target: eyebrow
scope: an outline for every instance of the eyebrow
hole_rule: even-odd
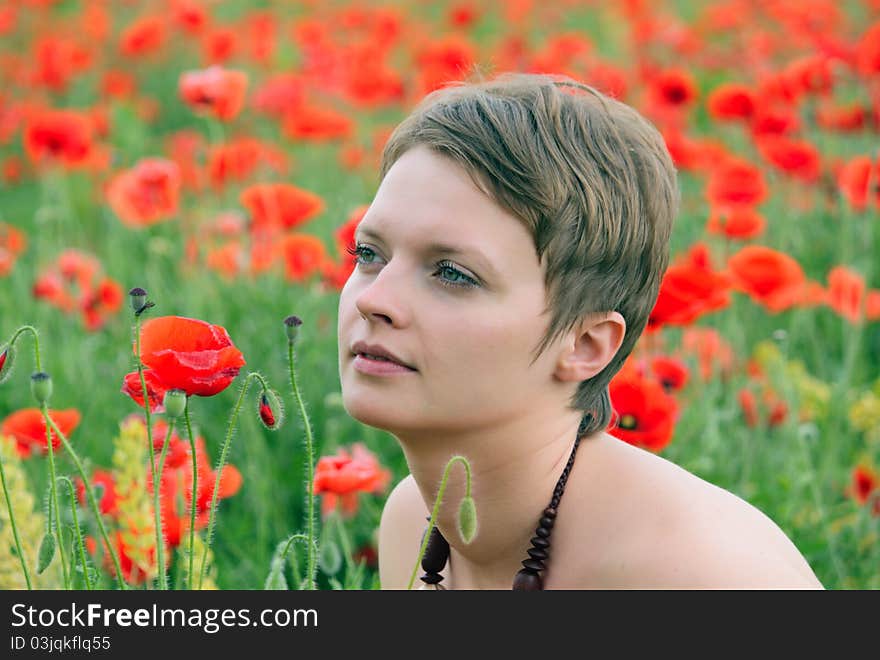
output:
[[[497,270],[493,267],[488,259],[479,251],[472,249],[467,249],[450,244],[436,242],[432,242],[425,247],[425,251],[439,254],[457,256],[474,259],[481,268],[491,276],[498,276]],[[367,236],[378,240],[384,242],[383,236],[378,232],[368,227],[363,227],[359,225],[356,229],[356,234]]]

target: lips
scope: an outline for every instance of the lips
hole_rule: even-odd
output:
[[[351,347],[352,355],[367,355],[367,356],[384,358],[388,361],[415,371],[417,369],[396,355],[391,351],[383,346],[378,344],[368,344],[362,341],[358,341]]]

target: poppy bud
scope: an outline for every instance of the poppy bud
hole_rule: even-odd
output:
[[[37,574],[42,574],[50,564],[55,555],[56,545],[55,538],[51,533],[47,532],[43,537],[38,552],[38,559]]]
[[[477,529],[477,517],[475,503],[472,497],[467,496],[462,499],[459,509],[458,516],[458,532],[465,543],[469,544],[476,535]]]
[[[51,396],[53,387],[51,377],[46,372],[38,372],[31,375],[31,390],[33,395],[39,404],[46,403]]]
[[[129,292],[132,307],[135,312],[137,312],[143,308],[146,303],[147,297],[147,292],[143,289],[139,287],[134,287]]]
[[[283,407],[280,399],[275,391],[268,389],[264,389],[260,397],[258,411],[259,417],[264,426],[270,430],[276,430],[281,426],[284,414]]]
[[[184,414],[186,407],[187,400],[185,391],[180,389],[170,389],[165,392],[163,403],[167,417],[172,418],[177,418]]]
[[[298,327],[302,325],[302,321],[298,316],[292,315],[285,318],[284,322],[289,342],[292,343],[296,340],[298,332]]]
[[[0,383],[2,383],[9,378],[11,373],[15,355],[12,344],[7,344],[0,347]]]

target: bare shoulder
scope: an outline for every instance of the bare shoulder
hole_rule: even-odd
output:
[[[605,475],[587,484],[585,479],[578,489],[581,507],[589,511],[585,497],[604,502],[604,520],[597,519],[609,544],[606,548],[588,555],[590,559],[583,567],[585,581],[603,588],[725,588],[792,589],[823,588],[811,568],[792,542],[768,516],[741,498],[702,479],[662,457],[605,436],[595,451],[597,478],[599,469]],[[579,542],[589,543],[590,539],[582,537]]]
[[[407,475],[394,488],[387,499],[381,516],[378,545],[380,582],[382,589],[406,589],[417,558],[423,532],[427,524],[425,519],[430,513],[424,503],[417,485],[411,474]]]

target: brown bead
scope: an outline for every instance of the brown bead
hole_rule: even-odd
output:
[[[545,566],[543,562],[537,559],[530,558],[525,560],[521,562],[524,567],[536,571],[540,571],[545,569]]]
[[[429,572],[419,578],[427,584],[437,584],[442,581],[444,577],[436,573],[431,573]]]
[[[527,569],[521,569],[516,575],[513,582],[512,590],[542,590],[543,588],[541,577],[536,573]]]
[[[545,538],[549,537],[552,531],[544,527],[538,527],[535,532],[537,536]]]
[[[429,573],[439,573],[446,564],[449,556],[449,544],[435,526],[431,531],[425,551],[421,563],[422,569]]]
[[[547,507],[543,512],[543,516],[550,518],[555,518],[557,514],[557,512],[555,508],[551,507]]]
[[[551,529],[554,523],[554,519],[546,516],[540,519],[540,526],[546,528]]]
[[[527,552],[532,558],[540,560],[545,560],[549,558],[549,553],[545,550],[541,548],[529,548]]]
[[[542,537],[536,536],[531,539],[532,545],[539,548],[547,548],[551,545],[548,539]]]

